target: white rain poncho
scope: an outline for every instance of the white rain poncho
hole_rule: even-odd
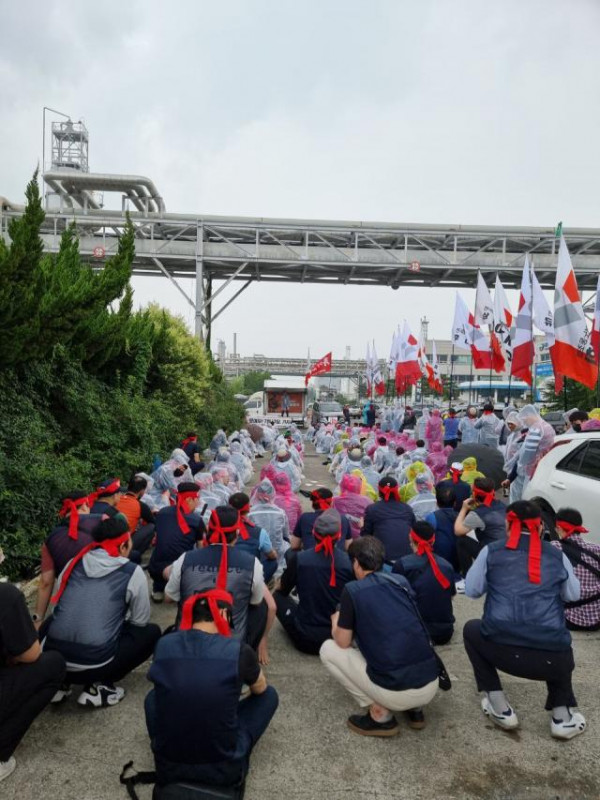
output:
[[[417,421],[415,433],[415,438],[416,440],[420,439],[424,440],[426,428],[430,418],[430,413],[429,409],[425,408],[421,416]]]
[[[477,422],[477,416],[470,417],[466,415],[459,421],[459,431],[461,435],[461,443],[466,444],[479,443],[479,431],[475,426]]]
[[[220,448],[227,446],[227,436],[223,430],[219,429],[211,441],[209,446],[211,450],[216,454]]]
[[[242,485],[244,485],[251,479],[253,472],[252,464],[249,458],[242,453],[242,448],[241,443],[233,441],[230,446],[230,459],[236,469],[241,480]]]
[[[213,476],[209,473],[202,472],[196,474],[194,479],[200,490],[199,494],[200,502],[200,510],[204,510],[203,517],[205,524],[208,524],[211,512],[218,506],[223,504],[222,497],[214,491],[213,480]]]
[[[428,475],[421,473],[415,479],[415,485],[417,492],[408,502],[414,513],[418,521],[424,520],[428,514],[435,512],[437,508],[436,496],[433,492],[433,484]]]
[[[506,425],[512,424],[517,427],[510,432],[507,438],[504,460],[504,470],[508,477],[511,473],[514,466],[515,466],[519,451],[522,444],[522,438],[521,431],[522,425],[518,413],[514,411],[508,414],[506,418]]]
[[[298,492],[302,479],[302,474],[292,459],[291,453],[289,451],[281,449],[271,463],[275,470],[285,472],[288,476],[294,493]]]
[[[223,448],[221,448],[216,455],[214,460],[211,465],[209,471],[214,474],[215,470],[224,469],[228,471],[231,483],[240,488],[241,483],[240,476],[237,469],[231,459],[229,451]],[[237,490],[232,487],[232,491]]]
[[[140,502],[142,502],[153,512],[160,510],[155,504],[155,500],[150,493],[154,486],[154,481],[151,476],[144,472],[139,472],[134,476],[142,478],[147,482],[145,493],[140,498]]]
[[[164,508],[169,505],[169,497],[171,492],[176,492],[179,483],[193,481],[192,473],[189,468],[189,458],[182,449],[175,449],[168,460],[154,471],[150,476],[153,483],[152,488],[146,492],[153,506],[158,509]],[[174,475],[175,471],[181,469],[183,466],[185,470],[182,475]]]
[[[492,412],[488,413],[484,412],[482,416],[477,421],[474,426],[479,432],[479,443],[492,448],[497,449],[499,444],[499,439],[504,423]]]
[[[523,427],[528,429],[519,458],[518,469],[523,466],[528,478],[532,476],[535,467],[539,461],[552,447],[555,437],[555,431],[549,423],[545,422],[533,405],[526,405],[520,410],[519,418]]]
[[[248,518],[253,523],[266,531],[270,538],[272,545],[278,556],[278,566],[276,576],[281,575],[285,566],[285,553],[290,547],[289,539],[290,535],[289,524],[287,515],[283,509],[274,504],[275,490],[273,485],[269,479],[265,478],[257,485]]]
[[[378,487],[381,476],[374,467],[372,460],[369,456],[362,456],[360,463],[360,469],[366,481],[377,494],[378,492]]]
[[[219,497],[221,506],[229,504],[229,499],[231,495],[237,491],[237,487],[232,487],[228,470],[224,466],[210,471],[214,482],[213,483],[212,492]]]

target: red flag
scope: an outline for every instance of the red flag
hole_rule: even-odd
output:
[[[332,368],[332,353],[330,352],[314,364],[314,365],[305,376],[305,385],[307,385],[310,378],[314,376],[330,372]]]
[[[398,395],[402,394],[411,386],[415,385],[421,377],[421,371],[418,359],[418,342],[411,332],[408,325],[405,321],[403,328],[400,341],[400,350],[395,375],[396,390]]]

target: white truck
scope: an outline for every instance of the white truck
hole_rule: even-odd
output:
[[[304,382],[304,378],[298,377],[281,377],[265,381],[261,409],[258,400],[251,404],[256,407],[247,407],[248,417],[248,422],[255,422],[259,424],[266,421],[270,421],[282,427],[292,422],[300,426],[304,426],[306,422],[306,413],[308,402],[309,391]],[[250,400],[254,400],[254,394]]]

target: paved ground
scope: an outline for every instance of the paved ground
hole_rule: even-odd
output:
[[[482,716],[472,674],[459,634],[465,621],[481,613],[481,603],[460,597],[456,601],[457,632],[452,642],[439,650],[454,681],[451,693],[440,693],[427,710],[427,729],[415,732],[403,726],[400,736],[386,740],[365,739],[351,733],[345,726],[346,717],[356,709],[350,700],[325,672],[318,659],[297,653],[289,644],[277,622],[271,638],[271,665],[267,668],[268,679],[280,693],[280,707],[270,727],[254,752],[246,794],[247,800],[261,800],[283,797],[287,800],[318,800],[348,796],[370,800],[476,800],[598,800],[600,794],[599,744],[600,708],[598,657],[600,634],[575,635],[576,661],[575,690],[588,721],[588,732],[567,744],[550,739],[543,686],[505,677],[505,687],[520,716],[522,727],[518,733],[506,734],[496,729]],[[78,708],[73,699],[61,707],[47,709],[34,725],[17,751],[18,771],[0,787],[2,800],[105,800],[127,796],[117,780],[123,763],[133,758],[138,770],[153,768],[143,715],[143,699],[149,688],[145,666],[123,681],[128,696],[116,708],[94,711]],[[305,470],[308,482],[331,484],[319,457],[308,455]],[[163,606],[154,608],[154,620],[165,626],[172,621],[172,609]],[[151,798],[151,789],[141,786],[140,798]]]

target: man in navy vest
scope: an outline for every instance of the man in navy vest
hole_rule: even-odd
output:
[[[454,526],[458,513],[455,509],[455,495],[454,488],[437,484],[436,489],[436,500],[438,508],[426,516],[425,521],[431,525],[435,532],[435,542],[433,552],[452,564],[455,572],[455,580],[460,579],[458,558],[456,544],[457,538],[454,532]]]
[[[331,616],[338,606],[344,585],[354,578],[348,554],[335,545],[341,537],[341,515],[334,509],[329,509],[321,514],[315,521],[313,534],[315,547],[297,552],[291,550],[287,558],[287,566],[281,578],[279,589],[273,594],[277,609],[277,616],[284,629],[299,651],[317,656],[321,646],[331,635]],[[298,603],[291,599],[289,595],[295,587],[298,594]]]
[[[413,554],[396,560],[392,572],[406,577],[414,592],[419,611],[434,644],[442,645],[450,641],[454,630],[454,619],[452,603],[452,597],[456,592],[454,584],[454,570],[451,564],[442,557],[433,555],[437,536],[434,530],[426,521],[415,522],[410,534],[410,540]]]
[[[503,541],[505,537],[505,526],[506,506],[502,502],[495,499],[495,489],[494,482],[487,478],[476,478],[473,483],[472,496],[464,501],[455,522],[454,529],[457,540],[457,555],[461,574],[465,577],[471,565],[483,547],[496,541]],[[456,590],[464,593],[464,584],[459,583]],[[466,535],[472,531],[475,533],[476,539]]]
[[[141,567],[128,560],[132,545],[127,523],[122,514],[102,521],[94,532],[94,542],[86,546],[68,564],[59,577],[59,588],[52,600],[56,605],[53,615],[42,628],[45,650],[58,650],[67,662],[67,683],[81,684],[85,687],[78,699],[80,705],[95,707],[116,705],[123,697],[126,691],[114,684],[150,657],[161,634],[159,626],[150,623],[150,602],[146,577]],[[56,700],[62,699],[71,692],[66,688]]]
[[[471,496],[472,488],[468,482],[461,480],[464,470],[462,462],[453,462],[450,467],[450,477],[444,479],[436,484],[436,488],[443,489],[452,488],[455,496],[455,510],[459,512],[464,501]]]
[[[398,558],[411,553],[409,541],[409,533],[416,520],[415,514],[409,505],[401,501],[399,495],[398,483],[394,478],[387,476],[379,481],[379,494],[380,500],[366,508],[361,536],[373,536],[384,544],[386,562],[392,563]]]
[[[164,590],[166,583],[165,572],[182,554],[194,548],[203,538],[205,530],[204,522],[198,509],[200,503],[198,486],[192,482],[184,482],[178,485],[176,505],[163,508],[158,513],[155,518],[156,543],[149,562],[148,571],[153,580],[152,601],[159,603],[164,599]]]
[[[237,540],[236,546],[249,552],[262,563],[265,584],[269,582],[277,570],[278,564],[278,557],[267,531],[247,518],[250,511],[250,499],[247,494],[240,492],[232,495],[229,504],[239,512],[241,523],[240,535]]]
[[[298,519],[291,537],[291,546],[293,550],[310,549],[314,547],[313,529],[318,516],[332,506],[333,494],[329,489],[322,487],[310,492],[310,499],[314,511],[302,513]],[[342,533],[336,547],[347,550],[352,540],[351,524],[345,515],[341,515]]]
[[[546,710],[551,711],[551,736],[560,739],[569,739],[585,731],[586,723],[582,714],[575,710],[577,704],[572,687],[574,660],[570,635],[565,622],[564,603],[576,601],[580,598],[580,585],[566,556],[542,539],[541,512],[537,506],[527,501],[518,501],[508,507],[506,519],[507,539],[484,546],[467,575],[465,594],[476,598],[486,594],[483,618],[467,621],[463,631],[465,647],[473,668],[478,690],[485,693],[481,703],[483,712],[496,725],[506,730],[518,728],[518,718],[504,693],[497,670],[526,679],[547,682]]]
[[[181,606],[191,595],[214,589],[220,580],[233,597],[233,636],[247,643],[257,651],[260,645],[259,659],[266,661],[266,636],[275,618],[275,604],[264,582],[262,566],[255,556],[235,546],[240,530],[239,511],[228,505],[217,507],[211,514],[208,529],[208,540],[209,546],[187,552],[178,558],[172,566],[165,591],[167,602],[178,602]]]
[[[94,514],[98,514],[112,517],[119,513],[116,507],[122,495],[123,491],[119,478],[109,478],[101,483],[90,497],[90,501],[93,501],[90,511]]]
[[[231,636],[233,601],[232,595],[222,589],[213,589],[206,592],[192,595],[183,605],[180,630],[164,636],[158,644],[148,678],[155,684],[145,700],[146,720],[156,764],[158,783],[162,785],[182,781],[225,786],[241,784],[248,770],[251,750],[265,731],[277,708],[278,698],[275,688],[268,686],[254,651],[239,639]],[[249,687],[250,695],[247,699],[239,700],[243,684]]]
[[[392,712],[406,711],[411,726],[421,728],[425,723],[422,707],[431,702],[438,688],[439,667],[428,634],[417,612],[411,588],[405,577],[381,572],[384,561],[384,547],[377,538],[369,536],[352,541],[349,551],[356,580],[346,584],[341,597],[340,610],[332,615],[332,639],[325,642],[320,649],[321,660],[332,675],[352,696],[360,707],[369,707],[368,713],[349,716],[348,726],[353,732],[367,736],[394,736],[400,731]],[[358,647],[352,647],[353,638]]]

